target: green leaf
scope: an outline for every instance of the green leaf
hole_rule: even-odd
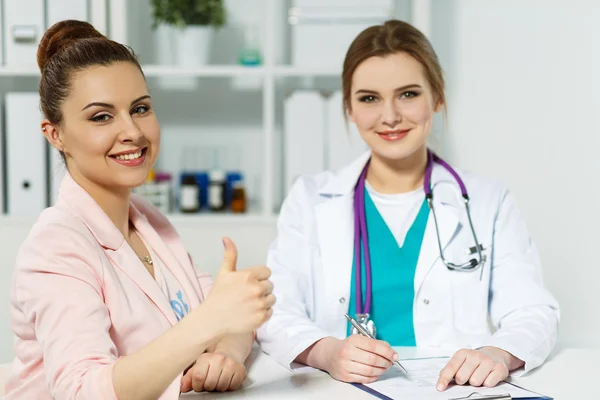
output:
[[[216,28],[222,27],[227,21],[227,11],[224,5],[224,0],[152,0],[153,14],[153,27],[155,28],[161,24],[173,25],[182,28],[189,25],[197,25],[212,26]]]

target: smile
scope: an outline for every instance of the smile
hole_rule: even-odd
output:
[[[145,162],[147,150],[147,147],[145,147],[137,150],[128,152],[124,152],[117,154],[108,156],[119,164],[130,167],[134,167],[142,165]]]
[[[141,149],[134,153],[123,154],[115,156],[114,157],[118,160],[132,160],[137,159],[141,157],[143,152],[143,149]]]

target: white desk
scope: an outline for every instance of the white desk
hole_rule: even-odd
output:
[[[337,381],[320,371],[308,370],[292,373],[255,348],[248,362],[248,377],[242,389],[236,392],[218,393],[187,393],[180,398],[188,400],[201,399],[280,399],[286,400],[303,399],[315,400],[320,399],[375,399],[371,395],[350,385]],[[544,395],[550,396],[557,400],[600,399],[600,349],[591,350],[581,349],[565,349],[555,351],[546,364],[524,377],[512,380],[516,384]],[[396,348],[402,358],[448,355],[439,352],[410,348]]]

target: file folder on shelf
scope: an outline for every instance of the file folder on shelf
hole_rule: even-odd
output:
[[[4,58],[4,64],[9,65],[25,65],[27,66],[36,65],[36,53],[38,45],[45,31],[45,13],[44,0],[4,0],[2,9],[4,26],[3,32]]]
[[[59,152],[54,148],[48,144],[49,150],[49,180],[48,180],[50,188],[50,205],[54,205],[57,199],[59,187],[66,172],[66,167]]]
[[[326,169],[331,170],[337,170],[349,164],[369,149],[362,139],[355,125],[351,121],[346,122],[342,105],[343,104],[341,91],[336,91],[325,100],[325,110],[326,119],[325,132],[326,139],[325,143],[326,165]]]
[[[323,99],[320,93],[316,91],[297,91],[285,100],[284,109],[284,158],[285,194],[289,190],[298,176],[305,174],[311,174],[322,172],[324,168],[323,160],[324,124],[324,112]]]
[[[5,102],[5,121],[4,144],[6,188],[6,211],[9,216],[37,216],[47,205],[47,142],[40,130],[42,116],[39,110],[39,95],[35,93],[14,93],[6,93]]]

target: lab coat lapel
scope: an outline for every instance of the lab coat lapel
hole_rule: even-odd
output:
[[[316,205],[315,209],[321,259],[327,294],[331,296],[346,295],[350,288],[353,259],[354,219],[353,220],[354,188],[359,176],[370,156],[370,152],[366,152],[352,164],[339,171],[338,175],[330,180],[319,193],[322,202]]]
[[[441,167],[436,165],[432,178],[433,194],[433,203],[437,219],[437,224],[439,231],[439,236],[442,249],[446,248],[462,227],[458,216],[459,208],[458,199],[453,188],[451,192],[441,187],[450,188],[446,185],[456,185],[453,179],[446,174],[444,170],[440,171]],[[423,282],[432,268],[440,260],[440,251],[433,212],[431,209],[425,231],[415,275],[414,289],[417,294]]]
[[[344,293],[349,289],[353,258],[353,237],[354,233],[353,218],[353,197],[347,194],[328,201],[317,206],[316,211],[317,229],[320,247],[324,279],[328,295],[336,296],[343,289]]]

